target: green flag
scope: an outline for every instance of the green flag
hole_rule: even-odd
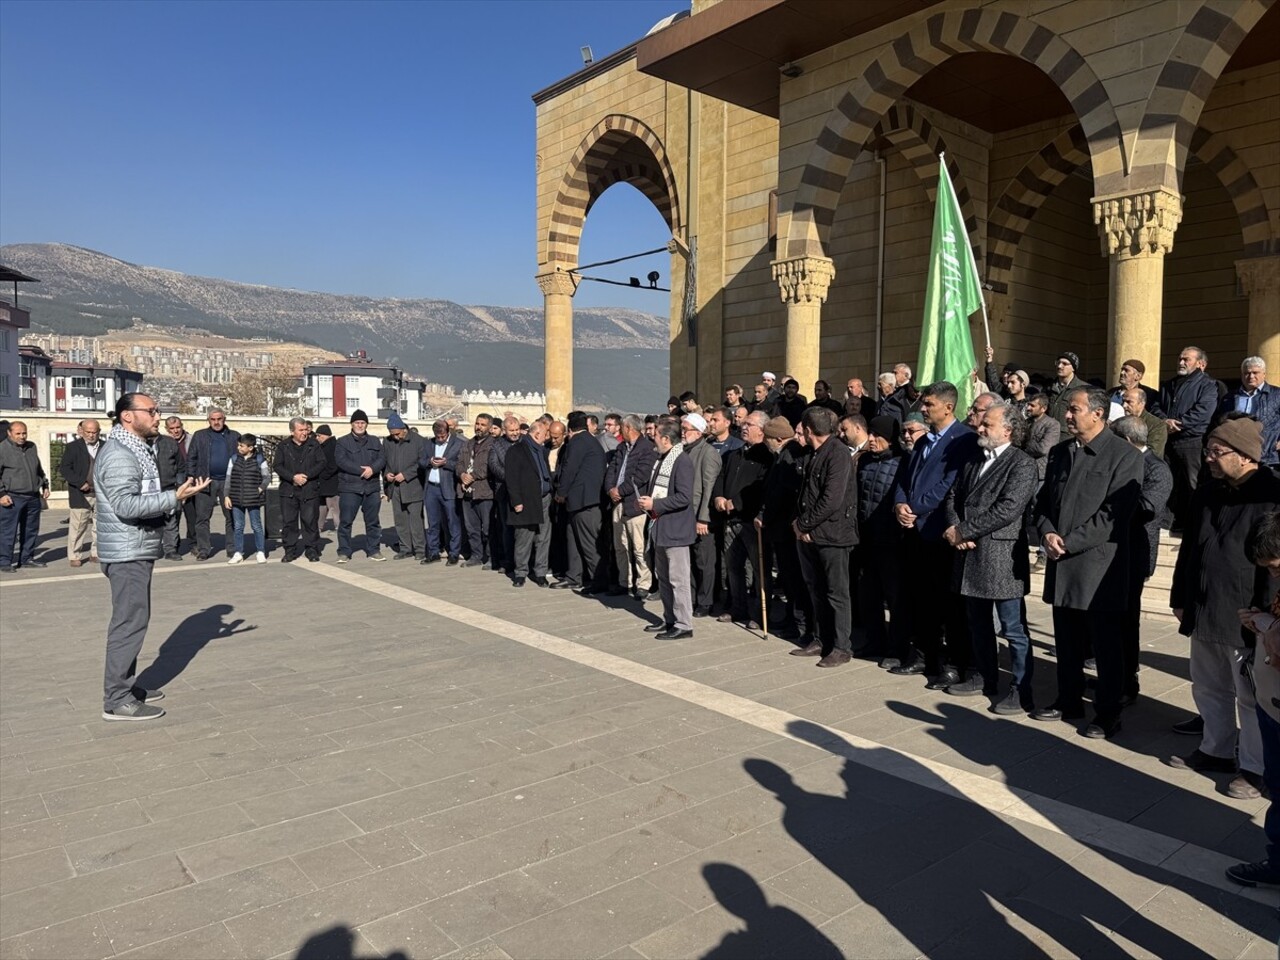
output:
[[[960,209],[941,153],[939,154],[939,173],[919,359],[915,382],[924,385],[942,380],[953,382],[959,393],[956,414],[961,420],[974,398],[971,374],[975,367],[975,357],[969,329],[969,316],[984,308],[980,280]]]

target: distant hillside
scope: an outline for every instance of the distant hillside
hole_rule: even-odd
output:
[[[178,272],[128,263],[98,252],[63,244],[16,244],[0,247],[0,260],[42,281],[21,287],[22,302],[31,309],[33,326],[59,333],[93,335],[129,327],[135,316],[162,327],[200,329],[230,337],[271,336],[345,353],[364,348],[376,361],[391,363],[431,381],[450,383],[459,388],[542,390],[542,311],[530,307],[466,306],[446,300],[379,298],[299,291],[185,275]],[[588,308],[574,311],[576,400],[632,410],[660,407],[667,393],[667,319],[623,308]]]

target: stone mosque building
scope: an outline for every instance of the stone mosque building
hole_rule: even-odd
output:
[[[1172,375],[1180,348],[1194,343],[1209,352],[1211,374],[1230,381],[1246,355],[1263,355],[1275,382],[1280,369],[1280,0],[693,0],[692,12],[666,19],[641,40],[533,95],[537,113],[537,278],[545,299],[548,409],[563,414],[572,404],[572,307],[583,225],[600,193],[623,180],[647,195],[671,229],[670,387],[718,400],[726,383],[754,384],[764,368],[794,375],[807,394],[815,378],[864,377],[917,357],[939,156],[944,151],[985,285],[995,360],[1049,373],[1061,349],[1081,355],[1081,375],[1114,384],[1120,360],[1141,358],[1149,385]],[[974,316],[974,344],[982,350],[981,317]]]

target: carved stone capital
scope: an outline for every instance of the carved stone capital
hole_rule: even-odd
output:
[[[537,275],[536,279],[544,296],[559,295],[572,297],[575,293],[578,285],[577,277],[573,274],[561,269],[551,272]]]
[[[1174,234],[1182,217],[1182,196],[1162,188],[1128,194],[1093,198],[1094,220],[1099,229],[1103,256],[1128,257],[1167,254],[1172,248]]]
[[[1250,297],[1274,292],[1280,288],[1280,256],[1266,256],[1239,260],[1234,263],[1244,292]]]
[[[822,303],[826,300],[830,284],[835,274],[834,263],[830,259],[815,257],[801,257],[793,259],[774,261],[772,265],[772,275],[779,285],[781,298],[784,303]]]

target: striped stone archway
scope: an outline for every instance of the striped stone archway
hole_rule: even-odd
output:
[[[630,183],[651,200],[675,236],[681,231],[681,217],[676,181],[663,144],[651,128],[634,117],[612,113],[602,119],[584,138],[570,160],[551,213],[544,263],[560,264],[567,270],[577,265],[579,245],[586,216],[600,195],[612,185],[622,182]]]
[[[941,135],[925,116],[910,103],[894,104],[876,126],[863,146],[864,150],[873,149],[878,142],[888,142],[908,161],[924,185],[931,203],[936,197],[938,156],[946,152],[946,143]],[[978,217],[973,209],[972,197],[958,162],[952,154],[946,157],[947,168],[964,218],[965,226],[978,263],[983,259]]]
[[[789,206],[785,248],[779,258],[825,258],[827,240],[841,190],[854,163],[879,120],[915,81],[949,58],[968,52],[994,52],[1012,55],[1031,63],[1051,77],[1070,103],[1086,135],[1095,174],[1122,175],[1126,167],[1119,124],[1104,87],[1082,56],[1051,30],[1007,10],[985,8],[947,11],[931,17],[892,43],[892,50],[862,69],[828,117],[811,150]]]
[[[1228,62],[1248,34],[1276,0],[1207,0],[1188,23],[1158,76],[1140,125],[1134,148],[1131,181],[1144,188],[1163,186],[1176,192],[1204,104]],[[1111,192],[1106,184],[1100,184],[1097,193],[1104,194]]]
[[[994,206],[988,228],[988,236],[991,246],[987,259],[987,280],[996,293],[1008,292],[1015,252],[1037,211],[1053,190],[1078,168],[1089,161],[1088,144],[1081,126],[1077,123],[1056,137],[1033,157],[1009,184]],[[1248,168],[1221,135],[1204,128],[1198,128],[1189,141],[1190,152],[1213,171],[1231,199],[1239,220],[1245,257],[1265,256],[1275,246],[1268,209],[1262,191]]]

